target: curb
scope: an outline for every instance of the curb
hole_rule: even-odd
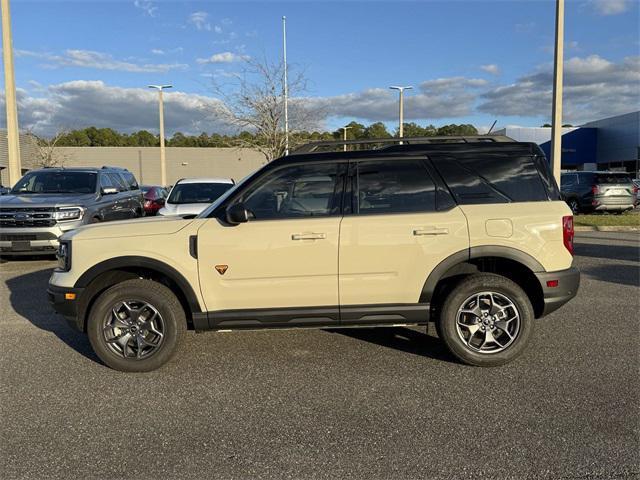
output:
[[[640,231],[640,226],[575,226],[574,229],[577,233],[578,232],[598,231],[603,232],[636,232]]]

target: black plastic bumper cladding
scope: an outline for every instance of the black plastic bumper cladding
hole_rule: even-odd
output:
[[[49,285],[47,292],[49,302],[57,312],[64,316],[65,318],[71,326],[79,331],[83,330],[81,323],[81,320],[78,315],[78,306],[83,289],[79,288],[74,288],[60,287],[53,285]],[[66,300],[65,295],[69,293],[75,294],[75,298],[72,300]]]
[[[537,278],[540,283],[544,297],[544,306],[543,315],[546,315],[556,310],[576,296],[580,283],[580,273],[577,268],[573,267],[566,270],[553,272],[535,273]],[[552,282],[557,280],[557,286],[553,287],[548,286],[548,282]]]

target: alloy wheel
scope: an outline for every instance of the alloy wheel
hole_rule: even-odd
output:
[[[158,350],[163,342],[165,334],[165,323],[160,313],[154,306],[147,302],[135,299],[117,302],[105,318],[103,324],[103,336],[109,349],[116,354],[124,358],[139,359],[147,359]]]
[[[458,310],[456,318],[456,330],[459,337],[467,348],[474,352],[485,354],[494,354],[505,350],[515,341],[520,331],[520,315],[513,301],[503,294],[495,292],[488,291],[475,294],[467,298]]]

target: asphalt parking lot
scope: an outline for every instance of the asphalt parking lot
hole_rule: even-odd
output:
[[[0,477],[5,478],[440,478],[639,478],[640,416],[639,352],[640,266],[638,233],[579,233],[575,260],[583,273],[580,294],[571,304],[539,322],[527,353],[515,363],[496,369],[480,369],[457,364],[434,334],[406,328],[188,334],[174,362],[151,374],[124,374],[106,368],[97,361],[85,336],[70,330],[47,304],[45,289],[53,261],[17,260],[0,264],[0,375]]]

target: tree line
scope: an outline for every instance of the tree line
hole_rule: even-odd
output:
[[[110,128],[98,128],[93,126],[59,133],[55,143],[57,147],[156,147],[160,144],[159,136],[146,130],[142,130],[132,133],[122,133]],[[177,132],[165,140],[168,147],[199,147],[203,148],[218,147],[232,147],[248,145],[259,140],[253,132],[243,131],[233,135],[223,135],[216,133],[209,134],[205,132],[198,135],[188,135],[181,132]],[[432,125],[421,126],[414,122],[408,122],[403,125],[404,137],[468,135],[478,135],[477,129],[472,124],[453,124],[436,127]],[[347,140],[353,140],[383,138],[391,138],[398,135],[397,130],[390,132],[382,121],[366,125],[353,121],[347,125]],[[296,145],[316,141],[339,140],[343,139],[343,130],[339,129],[332,132],[324,131],[309,131],[292,132],[290,136],[291,144]],[[45,138],[40,141],[45,142]]]

